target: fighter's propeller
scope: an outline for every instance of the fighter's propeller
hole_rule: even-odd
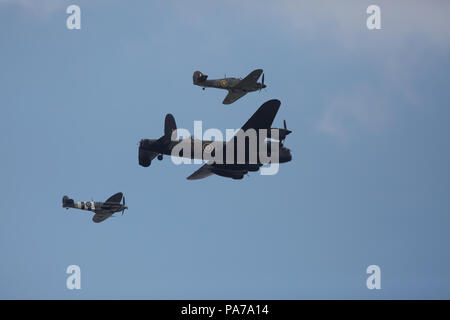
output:
[[[122,211],[122,216],[124,214],[124,210],[128,208],[124,205],[126,204],[125,201],[125,196],[123,196],[123,207],[124,207]]]
[[[264,87],[264,72],[262,75],[262,81],[261,86],[259,91],[261,91]]]

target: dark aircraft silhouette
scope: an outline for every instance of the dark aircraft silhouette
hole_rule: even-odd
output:
[[[228,95],[224,98],[223,104],[230,104],[234,102],[245,95],[249,92],[260,90],[267,87],[264,83],[264,75],[262,69],[256,69],[243,79],[239,78],[228,78],[226,77],[221,79],[207,80],[208,76],[203,74],[199,71],[195,71],[193,75],[193,81],[194,85],[201,86],[204,91],[206,87],[224,89],[228,90]],[[258,83],[257,81],[261,75],[262,73],[262,83]]]
[[[125,198],[120,191],[112,196],[104,202],[96,202],[92,201],[86,202],[75,202],[67,196],[63,196],[63,208],[74,208],[83,210],[92,211],[95,213],[92,220],[96,223],[102,222],[117,212],[122,211],[122,216],[125,209],[129,209],[125,204]],[[120,203],[123,197],[123,204]]]
[[[164,136],[158,139],[141,139],[139,146],[139,164],[144,167],[148,167],[154,158],[158,156],[158,160],[162,160],[164,155],[171,155],[173,150],[178,144],[183,143],[191,148],[190,155],[184,155],[185,158],[208,160],[207,153],[213,155],[217,146],[223,146],[223,151],[224,161],[220,164],[210,161],[186,179],[195,180],[204,178],[214,174],[235,179],[242,179],[244,175],[251,171],[258,171],[260,167],[264,164],[259,154],[259,136],[256,151],[253,147],[254,152],[250,155],[250,139],[245,139],[245,162],[238,164],[237,157],[237,138],[236,134],[229,142],[217,141],[200,141],[191,137],[181,140],[172,140],[172,135],[176,128],[175,118],[170,114],[167,114],[165,120]],[[280,106],[280,100],[269,100],[261,106],[245,124],[241,129],[245,133],[248,129],[253,129],[257,132],[262,129],[270,131],[272,123]],[[291,161],[292,157],[289,149],[283,146],[283,140],[292,132],[286,128],[286,123],[284,120],[284,129],[277,128],[279,137],[279,141],[265,141],[269,155],[271,151],[271,142],[273,143],[278,152],[279,158],[273,163],[283,163]],[[231,151],[234,146],[234,159],[227,161],[226,156],[228,147]],[[201,149],[200,155],[193,152],[195,143],[200,143]],[[183,157],[182,153],[173,155]],[[258,161],[248,161],[253,158]]]

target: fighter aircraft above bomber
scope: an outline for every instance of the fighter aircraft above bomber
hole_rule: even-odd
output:
[[[92,201],[84,202],[75,202],[67,196],[63,196],[63,208],[74,208],[84,210],[91,211],[95,213],[93,217],[93,222],[98,223],[103,221],[112,216],[114,213],[122,211],[122,216],[125,209],[129,209],[125,204],[125,198],[121,191],[108,198],[105,202],[96,202]],[[123,204],[121,202],[123,198]]]
[[[193,159],[210,160],[210,156],[214,156],[219,147],[222,150],[223,159],[219,164],[217,161],[209,161],[187,179],[191,180],[195,180],[204,178],[214,174],[235,179],[242,179],[244,175],[251,171],[258,171],[262,165],[269,163],[261,157],[261,147],[265,147],[269,154],[276,154],[279,156],[270,159],[270,163],[283,163],[291,161],[292,157],[289,149],[283,146],[283,140],[292,132],[286,128],[286,122],[284,122],[284,128],[271,128],[271,126],[280,106],[280,100],[270,100],[263,104],[234,136],[233,138],[226,142],[222,141],[208,141],[195,139],[191,137],[181,140],[176,138],[176,125],[174,117],[170,114],[166,115],[165,122],[164,135],[158,139],[141,139],[139,146],[139,164],[144,167],[150,166],[153,159],[158,156],[158,160],[162,160],[164,155],[172,155],[174,149],[178,150],[180,145],[186,145],[189,152],[183,153],[183,148],[181,153],[175,152],[174,156]],[[256,133],[263,130],[267,130],[270,141],[267,140],[260,143],[260,136],[255,134],[256,140],[254,145],[250,145],[251,140],[244,136],[242,145],[245,154],[241,161],[237,160],[238,155],[237,146],[239,146],[238,135],[252,130]],[[273,141],[270,133],[273,129],[278,135],[278,141]],[[232,158],[228,158],[227,150],[231,150]],[[195,152],[196,145],[200,147],[200,152]],[[222,159],[218,154],[218,159]]]
[[[262,69],[257,69],[253,71],[243,79],[239,78],[227,78],[227,77],[220,79],[207,80],[208,76],[203,74],[199,71],[195,71],[193,75],[193,81],[194,85],[200,86],[204,91],[206,87],[224,89],[228,90],[228,94],[223,101],[223,104],[230,104],[234,102],[245,95],[249,92],[260,90],[267,87],[264,83],[264,75]],[[257,82],[262,73],[262,83]]]

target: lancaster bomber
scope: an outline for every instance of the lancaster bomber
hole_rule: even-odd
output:
[[[227,78],[227,77],[220,79],[207,80],[208,76],[203,74],[199,71],[195,71],[193,75],[193,84],[202,87],[203,91],[207,87],[217,88],[224,89],[228,90],[228,94],[223,101],[223,104],[230,104],[234,102],[245,95],[249,92],[260,90],[267,87],[264,83],[264,75],[262,69],[257,69],[253,71],[243,79],[239,78]],[[257,82],[262,73],[262,83]]]
[[[92,201],[84,202],[75,202],[67,196],[64,196],[62,201],[63,203],[63,208],[74,208],[83,210],[92,211],[95,213],[93,217],[93,222],[98,223],[103,221],[112,216],[114,213],[122,211],[122,216],[125,209],[129,209],[125,204],[125,198],[120,191],[112,196],[104,202],[96,202]],[[123,203],[121,204],[122,199],[123,199]]]
[[[139,151],[138,156],[140,165],[144,167],[150,166],[152,161],[156,156],[159,160],[163,160],[163,155],[170,155],[193,159],[210,160],[190,176],[186,179],[195,180],[204,178],[214,174],[235,179],[242,179],[244,175],[251,171],[258,171],[260,167],[268,162],[261,158],[260,153],[260,148],[265,142],[267,153],[278,154],[278,158],[270,160],[270,163],[283,163],[291,161],[292,157],[289,149],[283,146],[283,140],[292,132],[286,128],[286,123],[284,120],[284,128],[270,128],[281,104],[279,100],[269,100],[263,104],[243,126],[234,137],[227,142],[221,141],[212,141],[198,140],[191,137],[181,140],[176,138],[176,124],[173,115],[167,114],[165,120],[164,135],[158,139],[141,139],[139,146]],[[250,139],[244,138],[244,148],[245,156],[244,161],[237,161],[237,147],[239,144],[237,136],[240,132],[246,132],[252,128],[257,134],[262,128],[271,132],[274,130],[278,132],[278,141],[259,141],[259,135],[256,136],[257,142],[255,147],[250,147]],[[218,147],[222,147],[224,159],[219,163],[216,161],[211,161],[209,156],[214,156],[215,151]],[[189,154],[178,153],[172,154],[174,149],[179,147],[181,144],[186,145],[190,150]],[[225,158],[227,150],[232,150],[233,159]],[[195,152],[196,145],[201,147],[201,153]],[[268,135],[267,138],[273,138]],[[251,161],[252,158],[257,161]]]

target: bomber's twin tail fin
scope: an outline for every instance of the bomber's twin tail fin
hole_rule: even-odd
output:
[[[170,141],[172,137],[173,133],[177,129],[175,120],[172,114],[167,114],[165,118],[164,133],[164,137],[166,141]]]

